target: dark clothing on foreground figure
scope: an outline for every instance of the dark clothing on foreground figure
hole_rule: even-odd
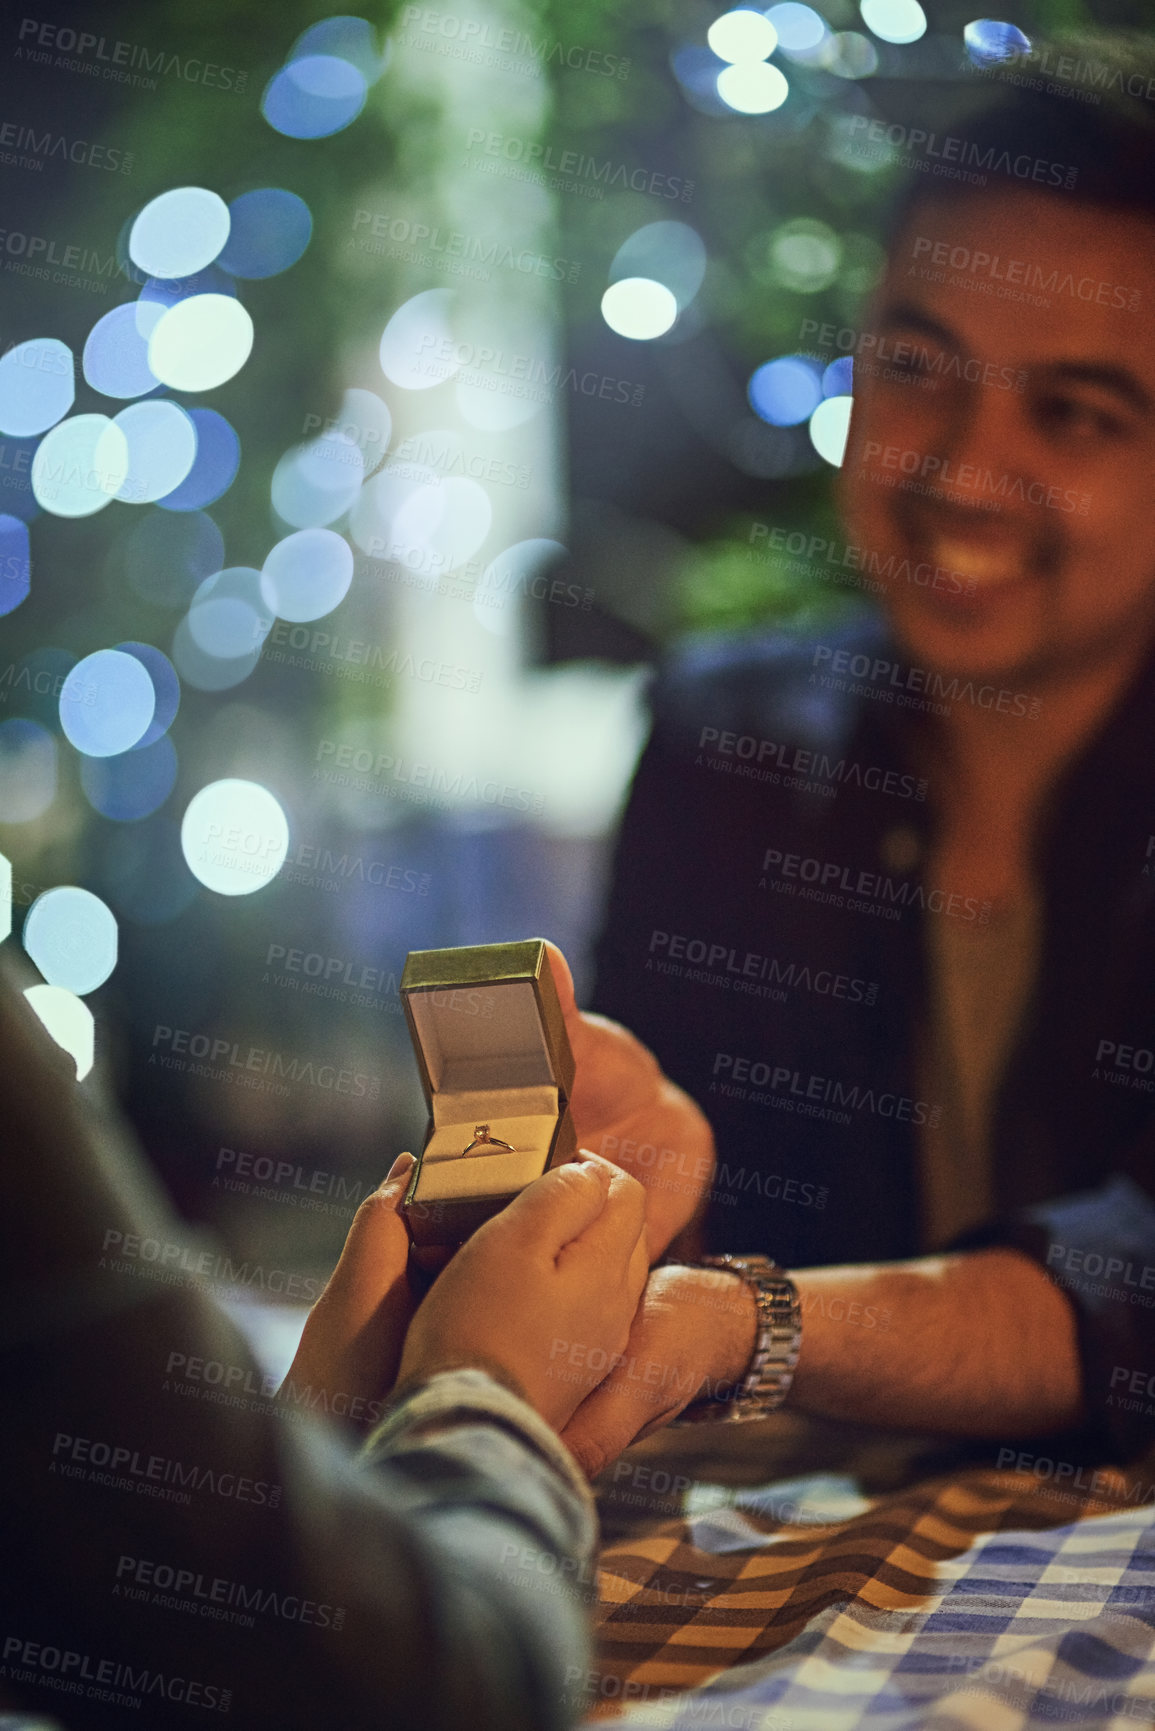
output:
[[[940,1104],[920,1093],[919,1040],[927,1021],[926,925],[934,920],[984,920],[975,898],[948,900],[921,876],[934,816],[933,791],[920,782],[911,745],[932,701],[996,704],[1025,729],[1046,724],[1032,695],[942,679],[910,666],[877,622],[860,620],[817,641],[776,633],[755,641],[709,640],[689,647],[660,672],[653,693],[654,724],[625,815],[598,962],[594,1008],[627,1024],[706,1111],[716,1131],[719,1163],[705,1223],[709,1249],[768,1252],[786,1267],[905,1259],[944,1245],[926,1242],[920,1211],[920,1128]],[[1088,1407],[1101,1444],[1126,1458],[1155,1434],[1130,1381],[1155,1375],[1155,779],[1155,663],[1149,663],[1090,746],[1067,769],[1048,808],[1034,863],[1043,901],[1038,973],[994,1100],[990,1136],[992,1216],[962,1242],[1011,1244],[1036,1258],[1068,1292],[1077,1310]]]
[[[221,1310],[164,1253],[192,1236],[153,1192],[149,1178],[0,971],[0,1236],[3,1240],[0,1363],[7,1407],[0,1443],[5,1568],[0,1586],[0,1708],[35,1710],[69,1727],[200,1726],[222,1712],[233,1727],[521,1731],[567,1726],[579,1715],[587,1658],[587,1587],[595,1529],[589,1489],[556,1437],[528,1406],[482,1371],[444,1372],[415,1389],[386,1416],[359,1463],[314,1421],[279,1412],[246,1344]],[[175,1353],[212,1365],[191,1400],[165,1374]],[[140,1236],[139,1255],[117,1258],[130,1233]]]

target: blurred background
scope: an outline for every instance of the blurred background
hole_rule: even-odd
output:
[[[935,158],[892,119],[903,88],[979,101],[989,80],[1030,76],[1042,34],[1146,24],[1144,0],[1018,0],[1013,17],[980,19],[960,0],[825,0],[728,11],[691,0],[443,0],[340,15],[311,0],[76,5],[44,0],[51,10],[0,24],[0,284],[0,850],[12,869],[12,938],[42,977],[36,1005],[87,1063],[86,1042],[185,1214],[264,1267],[327,1269],[359,1198],[422,1133],[424,1113],[396,987],[407,950],[546,934],[586,979],[614,826],[644,734],[646,668],[680,634],[813,621],[871,602],[844,553],[830,498],[848,417],[862,306],[880,271],[886,207],[904,171],[933,172]]]

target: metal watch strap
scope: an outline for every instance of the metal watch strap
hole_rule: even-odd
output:
[[[672,1422],[676,1425],[686,1424],[738,1422],[759,1418],[775,1410],[787,1398],[799,1354],[802,1325],[800,1298],[793,1282],[783,1270],[766,1256],[725,1254],[700,1258],[693,1266],[723,1270],[739,1275],[754,1291],[759,1321],[752,1358],[742,1381],[731,1398],[696,1401]]]

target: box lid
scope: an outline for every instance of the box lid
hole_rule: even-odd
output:
[[[558,1089],[563,1108],[573,1087],[574,1062],[544,940],[530,939],[524,941],[409,952],[402,975],[400,992],[428,1104],[436,1094],[554,1084]]]

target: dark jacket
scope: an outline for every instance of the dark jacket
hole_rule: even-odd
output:
[[[911,745],[931,703],[970,702],[1003,710],[1022,729],[1046,726],[1046,709],[1031,694],[938,679],[906,662],[876,621],[863,620],[814,642],[780,633],[738,643],[716,639],[687,648],[658,674],[653,693],[654,724],[623,822],[606,922],[598,950],[595,1007],[630,1026],[710,1115],[720,1157],[706,1224],[711,1249],[766,1250],[786,1266],[905,1258],[920,1252],[916,1149],[920,1123],[942,1103],[920,1099],[914,1057],[916,1031],[927,1012],[922,929],[928,919],[984,919],[976,897],[947,903],[922,876],[935,802],[913,767]],[[1033,995],[995,1101],[992,1141],[998,1219],[965,1242],[1014,1242],[1046,1266],[1077,1306],[1089,1407],[1110,1448],[1130,1456],[1151,1438],[1155,1365],[1155,867],[1155,664],[1149,664],[1056,790],[1039,837],[1036,864],[1045,895],[1042,955]]]

